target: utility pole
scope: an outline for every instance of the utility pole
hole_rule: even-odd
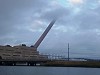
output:
[[[69,42],[68,44],[68,62],[69,60]]]

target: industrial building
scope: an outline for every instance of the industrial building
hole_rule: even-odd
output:
[[[33,60],[37,59],[41,59],[45,58],[46,60],[46,56],[41,55],[38,53],[40,52],[35,49],[33,48],[35,47],[30,46],[32,47],[29,47],[24,44],[21,45],[15,46],[13,46],[13,47],[9,45],[4,46],[0,46],[0,59],[9,60],[31,60],[35,59]]]

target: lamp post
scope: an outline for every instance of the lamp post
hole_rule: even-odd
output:
[[[69,60],[69,42],[68,44],[68,62]]]

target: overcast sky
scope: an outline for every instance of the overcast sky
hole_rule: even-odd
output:
[[[69,42],[70,46],[70,57],[92,57],[99,58],[100,56],[100,0],[0,0],[0,45],[4,45],[9,44],[13,46],[14,45],[18,45],[23,43],[29,46],[32,45],[36,44],[35,43],[46,28],[51,21],[52,21],[54,17],[59,17],[54,25],[48,34],[39,47],[38,50],[41,53],[65,55],[67,55],[67,45]]]

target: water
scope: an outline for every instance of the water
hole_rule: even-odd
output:
[[[80,68],[66,67],[41,67],[27,66],[0,66],[0,75],[100,75],[100,69],[98,68]]]

